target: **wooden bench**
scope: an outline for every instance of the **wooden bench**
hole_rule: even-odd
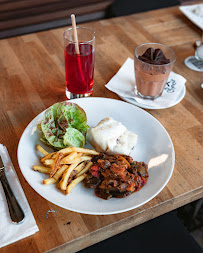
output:
[[[112,4],[113,0],[49,0],[0,0],[0,38],[3,38],[22,34],[32,32],[68,25],[70,24],[70,16],[73,12],[77,17],[77,23],[84,22],[104,18],[108,7]]]

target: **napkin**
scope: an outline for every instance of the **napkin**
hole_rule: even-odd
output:
[[[136,91],[136,86],[134,70],[134,63],[133,59],[129,58],[128,58],[123,65],[119,70],[105,86],[110,90],[114,92],[118,95],[122,97],[129,98],[133,99],[140,104],[146,105],[152,107],[152,109],[158,107],[168,107],[176,101],[180,95],[180,94],[184,88],[186,80],[185,78],[180,75],[173,72],[171,72],[169,76],[165,87],[163,92],[161,96],[154,100],[146,99],[144,99],[136,95],[137,89]]]
[[[31,235],[35,233],[39,230],[27,200],[19,181],[19,180],[15,171],[7,150],[6,147],[0,144],[0,154],[4,163],[6,175],[12,190],[15,194],[15,196],[24,212],[25,218],[23,222],[18,224],[12,223],[8,209],[6,200],[4,192],[0,182],[0,204],[1,202],[0,209],[0,248],[17,241],[21,239]]]

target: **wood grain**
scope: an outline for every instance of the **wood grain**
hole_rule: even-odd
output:
[[[42,23],[56,20],[65,19],[73,13],[79,16],[82,15],[99,12],[101,11],[105,12],[112,2],[112,0],[82,0],[77,1],[73,0],[65,1],[67,0],[46,0],[42,1],[36,0],[13,0],[11,1],[0,1],[0,32],[4,32],[9,29],[13,29]]]
[[[84,25],[96,31],[96,57],[94,91],[92,96],[119,99],[117,95],[107,90],[104,86],[119,69],[128,56],[133,58],[133,53],[136,46],[142,43],[151,42],[157,42],[165,44],[173,48],[177,55],[174,71],[184,76],[187,80],[186,86],[187,90],[185,98],[177,105],[171,108],[162,110],[146,110],[162,123],[170,135],[174,145],[176,154],[176,160],[174,172],[170,181],[160,194],[148,203],[134,210],[117,215],[97,216],[79,214],[58,207],[44,199],[33,190],[24,179],[17,164],[16,154],[18,141],[28,123],[39,113],[49,106],[57,102],[65,100],[65,83],[63,45],[63,39],[62,35],[65,28],[58,29],[7,39],[0,41],[0,76],[1,84],[0,95],[1,99],[0,122],[0,142],[7,146],[21,183],[32,210],[40,231],[34,235],[0,249],[1,253],[17,252],[75,252],[86,247],[179,207],[202,197],[203,193],[203,173],[202,169],[203,151],[203,93],[200,87],[203,76],[199,73],[188,69],[184,64],[184,59],[189,56],[194,55],[194,42],[201,39],[201,31],[194,25],[179,11],[178,7],[170,8],[89,23]],[[57,217],[52,212],[46,218],[46,212],[51,209],[57,210]]]

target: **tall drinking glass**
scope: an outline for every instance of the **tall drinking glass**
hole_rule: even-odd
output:
[[[167,46],[157,43],[144,43],[146,44],[139,45],[135,50],[134,63],[136,83],[137,93],[140,97],[147,99],[151,99],[153,100],[162,95],[163,90],[167,81],[169,75],[172,69],[176,59],[176,55],[174,51],[170,48]],[[150,64],[143,61],[139,59],[139,55],[140,57],[149,48],[153,48],[154,50],[159,49],[161,49],[166,58],[170,60],[169,64],[164,64],[158,65],[151,63]]]
[[[73,37],[73,32],[72,28],[67,29],[64,33],[64,46],[65,62],[66,84],[66,95],[68,99],[78,98],[91,96],[93,91],[94,64],[95,58],[95,33],[93,30],[83,27],[76,27],[78,36],[78,45],[74,42]],[[79,54],[76,49],[77,45],[79,49]]]

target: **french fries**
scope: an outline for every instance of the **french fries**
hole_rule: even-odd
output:
[[[33,170],[48,174],[50,174],[51,170],[51,168],[43,166],[39,166],[35,165],[34,167],[33,165]]]
[[[50,178],[52,178],[59,168],[60,166],[60,162],[63,157],[63,153],[59,152],[58,152],[55,160],[54,161],[50,175]]]
[[[54,178],[47,178],[49,179],[44,179],[43,182],[43,184],[48,185],[53,184],[57,182]]]
[[[85,162],[83,162],[79,164],[74,170],[76,173],[77,174],[84,169],[85,165]]]
[[[86,175],[80,175],[82,176],[78,177],[71,182],[67,187],[66,192],[66,194],[69,194],[76,185],[84,179]]]
[[[89,162],[88,162],[86,166],[85,165],[84,169],[79,172],[76,176],[76,178],[82,175],[88,171],[89,169],[93,164],[91,161]]]
[[[68,181],[69,178],[71,173],[78,164],[79,163],[74,163],[72,164],[71,164],[68,168],[63,174],[62,178],[59,183],[59,187],[60,189],[65,191],[67,187]]]
[[[76,159],[71,159],[71,160],[66,157],[63,158],[60,162],[61,165],[66,164],[71,164],[76,162],[80,163],[79,162],[91,160],[92,158],[91,156],[87,156],[83,155],[82,157],[74,158]],[[52,167],[54,163],[54,159],[47,159],[42,162],[45,166],[50,166]]]
[[[63,173],[68,167],[67,165],[63,165],[54,175],[52,178],[50,178],[43,180],[43,184],[49,185],[52,184],[57,183],[57,182],[62,175]]]
[[[61,150],[59,151],[65,154],[68,154],[74,152],[74,151],[76,152],[80,152],[85,154],[94,155],[99,155],[99,151],[98,153],[97,151],[83,148],[73,147],[69,147]]]
[[[73,151],[73,152],[66,156],[61,160],[61,164],[70,164],[73,160],[82,156],[82,153],[78,153],[75,151]]]
[[[45,165],[53,165],[54,163],[54,159],[47,159],[43,162],[44,164]]]
[[[44,185],[56,184],[59,189],[66,194],[69,194],[76,185],[82,181],[86,177],[86,173],[93,164],[91,161],[94,155],[99,155],[98,151],[83,148],[71,147],[65,148],[59,151],[55,152],[49,153],[45,150],[39,145],[37,145],[36,148],[43,156],[40,160],[43,166],[35,165],[33,166],[33,170],[37,171],[42,173],[49,174],[49,178],[43,180]]]
[[[59,169],[55,174],[53,177],[56,181],[58,181],[60,177],[61,177],[65,170],[67,170],[68,166],[67,165],[63,165],[63,166],[59,168]]]
[[[36,144],[36,149],[40,152],[45,156],[49,154],[46,150],[45,150],[38,144],[37,146]]]
[[[42,163],[48,159],[51,159],[52,157],[55,158],[56,158],[56,154],[55,151],[54,153],[50,153],[40,159]],[[54,156],[55,156],[55,157],[54,157]]]

